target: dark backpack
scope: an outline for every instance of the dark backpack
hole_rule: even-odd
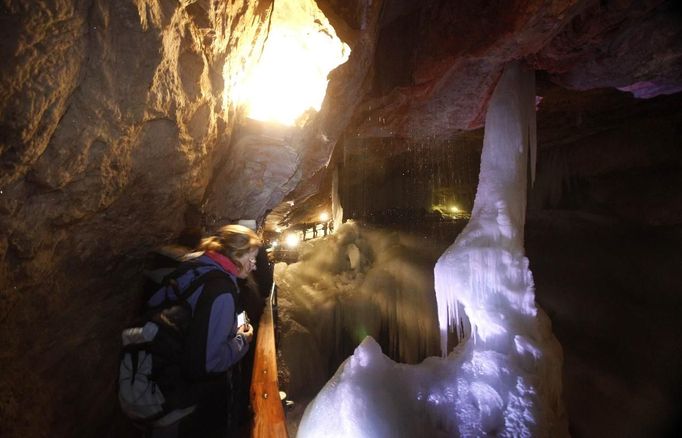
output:
[[[122,332],[123,347],[121,354],[119,370],[119,399],[123,412],[134,421],[162,426],[172,423],[192,412],[198,396],[195,383],[192,377],[196,372],[189,369],[188,358],[189,350],[194,348],[188,340],[192,324],[192,308],[186,300],[202,286],[215,279],[231,282],[230,275],[217,268],[206,270],[209,266],[193,261],[182,264],[163,280],[166,296],[165,300],[158,306],[148,310],[144,323],[137,327],[127,329]],[[219,292],[202,293],[197,304],[197,311],[201,304],[204,314],[206,307],[210,308],[210,303],[219,293],[232,293],[236,304],[236,297],[233,288],[221,288]],[[195,270],[195,277],[184,290],[180,290],[176,280],[190,271]],[[168,290],[174,290],[174,297],[168,294]],[[196,273],[201,268],[207,272]]]

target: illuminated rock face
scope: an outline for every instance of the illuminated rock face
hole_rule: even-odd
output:
[[[0,405],[0,422],[4,436],[125,436],[120,419],[114,414],[113,368],[117,355],[117,332],[136,312],[135,292],[141,257],[150,247],[177,237],[184,228],[200,227],[200,209],[213,169],[226,154],[234,121],[234,105],[224,106],[223,93],[232,94],[232,79],[258,54],[272,2],[238,1],[234,2],[102,1],[45,1],[13,2],[1,7],[2,33],[2,91],[0,95],[0,303],[0,328],[3,350]]]
[[[355,112],[353,134],[366,137],[401,137],[422,138],[476,128],[483,125],[486,105],[505,62],[528,57],[536,69],[550,72],[554,81],[572,89],[586,89],[602,87],[625,87],[644,98],[679,91],[682,84],[680,32],[682,20],[674,2],[660,0],[651,2],[625,1],[617,4],[593,1],[559,0],[550,3],[533,0],[518,0],[496,5],[485,10],[479,2],[405,2],[397,1],[387,2],[383,16],[377,45],[372,89]]]
[[[349,44],[353,52],[348,62],[331,74],[327,96],[319,116],[304,139],[306,145],[301,167],[303,178],[294,196],[304,197],[317,191],[319,183],[306,177],[325,167],[336,143],[345,131],[345,140],[383,137],[406,138],[426,141],[482,126],[489,98],[504,65],[511,60],[526,58],[536,69],[550,71],[552,80],[572,89],[586,89],[596,87],[618,87],[643,97],[675,92],[682,82],[679,59],[682,53],[679,32],[682,20],[672,1],[639,2],[630,0],[615,4],[586,0],[556,0],[549,4],[540,0],[522,0],[486,7],[475,1],[455,2],[428,1],[410,2],[395,0],[382,2],[319,0],[319,4],[337,30],[337,34]]]
[[[681,19],[679,9],[673,2],[660,0],[649,2],[625,2],[606,5],[589,1],[573,20],[572,25],[566,27],[546,46],[535,57],[536,66],[551,73],[554,81],[568,88],[583,90],[607,87],[615,87],[627,91],[640,98],[647,98],[682,91],[680,80],[682,76],[682,56],[679,45]]]

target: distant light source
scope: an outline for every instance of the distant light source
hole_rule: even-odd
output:
[[[324,212],[320,214],[320,220],[324,222],[328,220],[329,218],[329,216],[327,212]]]
[[[454,213],[456,213],[460,211],[458,207],[453,205],[454,206],[450,206],[450,211]]]
[[[289,248],[293,248],[297,247],[300,241],[300,238],[295,234],[288,234],[285,240],[286,244]]]
[[[272,241],[271,243],[271,247],[274,248],[278,247],[278,241],[274,240],[276,241]]]
[[[309,110],[319,111],[326,92],[329,72],[347,60],[350,54],[350,48],[338,38],[335,31],[314,0],[278,0],[274,6],[269,28],[268,38],[259,62],[241,85],[240,101],[248,107],[248,116],[257,120],[278,122],[290,126],[294,125],[299,117]]]

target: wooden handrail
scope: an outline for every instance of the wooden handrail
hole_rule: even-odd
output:
[[[251,403],[254,413],[251,435],[252,438],[288,438],[283,407],[279,394],[278,378],[276,358],[275,333],[272,304],[273,293],[267,301],[263,314],[259,323],[250,393]]]

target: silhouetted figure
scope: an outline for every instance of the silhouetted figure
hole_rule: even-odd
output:
[[[188,290],[190,285],[207,272],[215,272],[225,274],[211,278],[182,300],[192,309],[183,322],[188,325],[182,364],[182,374],[191,386],[191,401],[186,407],[195,406],[194,411],[173,425],[152,430],[152,437],[225,437],[234,429],[233,414],[242,408],[234,403],[240,390],[235,384],[240,382],[231,375],[239,372],[240,364],[247,353],[254,334],[253,326],[247,324],[238,326],[237,317],[240,289],[237,285],[237,279],[246,279],[255,267],[257,252],[262,240],[252,230],[240,225],[229,225],[219,229],[216,235],[203,239],[197,249],[204,252],[182,263],[176,271],[182,272],[174,283],[173,288],[166,286],[155,293],[148,302],[149,308],[157,308],[169,299],[176,300],[176,294]]]

